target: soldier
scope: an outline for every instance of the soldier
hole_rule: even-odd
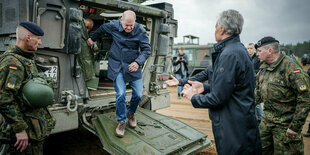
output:
[[[116,115],[118,123],[115,133],[120,138],[124,136],[126,124],[125,124],[128,117],[128,123],[130,127],[135,128],[136,126],[135,114],[143,93],[142,66],[151,53],[151,50],[147,33],[143,27],[139,24],[135,22],[136,16],[133,11],[128,10],[123,13],[123,15],[120,20],[114,20],[108,23],[101,25],[96,31],[91,38],[88,39],[88,45],[93,47],[94,41],[98,40],[104,33],[106,33],[112,36],[113,40],[109,54],[108,63],[108,76],[113,82],[116,93]],[[132,97],[130,103],[130,105],[127,110],[126,103],[126,83],[128,82],[132,89]]]
[[[303,141],[301,131],[304,124],[310,108],[310,93],[309,88],[310,86],[308,78],[304,70],[290,57],[279,51],[279,41],[272,37],[264,37],[255,44],[255,48],[257,49],[257,55],[262,62],[264,62],[260,68],[256,80],[256,103],[264,103],[264,113],[262,121],[260,125],[260,132],[262,144],[263,154],[304,154]]]
[[[51,115],[46,106],[53,103],[53,90],[49,86],[36,83],[34,79],[41,79],[43,83],[46,82],[42,77],[43,73],[40,74],[34,61],[35,52],[42,43],[40,38],[45,34],[39,26],[32,22],[22,22],[17,26],[16,33],[17,40],[15,46],[11,45],[9,49],[0,57],[0,108],[0,112],[9,126],[6,135],[13,139],[16,139],[15,145],[10,147],[8,151],[9,153],[20,154],[43,154],[43,141],[50,133],[55,124],[55,120]],[[35,90],[29,89],[35,86]],[[38,97],[35,102],[34,97]]]
[[[83,19],[81,23],[82,29],[81,53],[78,56],[82,71],[83,77],[86,83],[86,84],[89,89],[97,89],[97,87],[91,83],[96,80],[95,74],[94,59],[94,50],[90,47],[87,44],[87,40],[89,37],[89,36],[88,32],[92,29],[94,24],[92,20],[89,18],[85,18],[87,19]],[[98,81],[97,84],[98,86]]]

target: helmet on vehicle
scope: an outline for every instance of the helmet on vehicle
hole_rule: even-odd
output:
[[[54,103],[54,94],[53,90],[43,78],[38,78],[40,77],[31,79],[23,86],[22,91],[22,97],[25,103],[29,106],[33,108],[40,108],[45,107]]]

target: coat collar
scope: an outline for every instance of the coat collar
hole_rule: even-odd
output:
[[[222,51],[226,45],[231,43],[234,42],[240,42],[240,38],[239,35],[233,35],[215,44],[214,45],[215,52],[222,52]]]
[[[34,59],[35,55],[35,52],[33,51],[29,51],[23,50],[19,47],[15,45],[10,45],[9,47],[9,51],[13,53],[15,53],[19,55],[23,56],[30,59]]]
[[[119,19],[118,22],[118,31],[121,32],[122,32],[128,35],[134,36],[137,28],[138,26],[139,25],[135,22],[134,28],[130,33],[126,33],[123,28],[122,25],[121,21]]]
[[[212,63],[214,64],[217,58],[221,53],[226,45],[236,42],[240,42],[240,38],[239,35],[233,35],[215,44],[214,45],[215,52],[211,55],[212,57]]]

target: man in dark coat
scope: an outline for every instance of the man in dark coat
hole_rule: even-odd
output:
[[[202,83],[194,81],[188,81],[189,84],[185,85],[182,95],[190,100],[195,108],[209,108],[211,115],[212,125],[217,151],[219,155],[234,154],[261,154],[261,145],[258,127],[255,116],[254,91],[255,86],[254,82],[255,75],[253,65],[245,47],[240,41],[239,34],[241,33],[243,24],[243,17],[238,11],[232,10],[228,10],[221,13],[216,25],[215,38],[218,43],[214,45],[215,51],[212,55],[213,67],[213,73],[211,83],[210,93],[204,94],[204,88]]]
[[[256,50],[254,46],[254,43],[249,43],[247,47],[248,52],[252,60],[252,62],[254,66],[255,75],[256,74],[257,74],[262,63],[258,58],[256,54]],[[263,110],[261,104],[259,103],[257,104],[256,105],[256,109],[255,111],[258,123],[260,124],[260,123],[262,119],[263,114]]]

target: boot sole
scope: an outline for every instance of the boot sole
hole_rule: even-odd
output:
[[[115,133],[115,136],[121,138],[125,137],[123,136],[125,135],[122,135]]]
[[[129,124],[127,125],[131,128],[136,128],[136,126],[132,126]]]

